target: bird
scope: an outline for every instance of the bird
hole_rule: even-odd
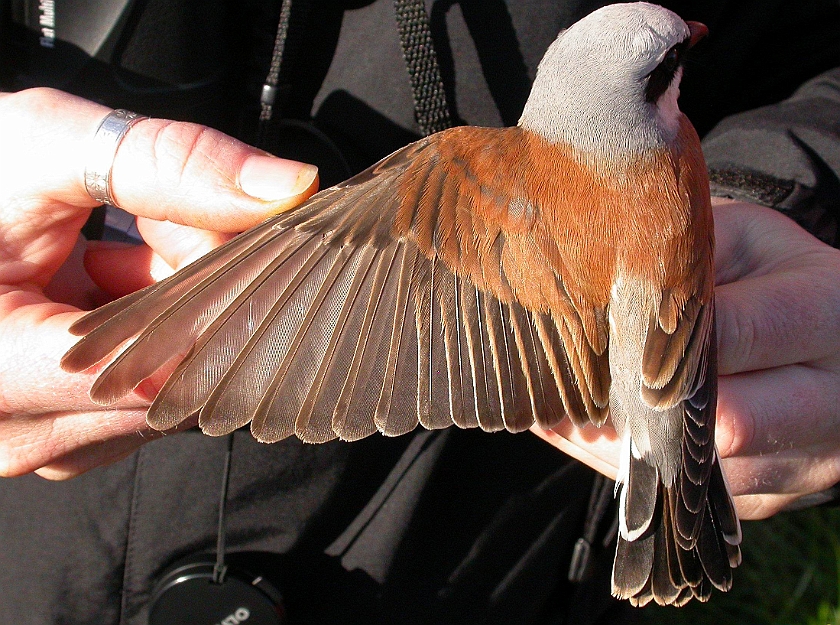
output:
[[[97,404],[111,405],[159,370],[172,370],[148,410],[148,424],[165,431],[196,418],[203,433],[219,437],[249,424],[254,438],[267,444],[293,435],[306,442],[353,441],[378,432],[395,437],[417,428],[478,427],[488,432],[554,428],[566,417],[581,429],[611,423],[622,443],[617,482],[619,527],[611,593],[634,604],[683,605],[693,598],[708,600],[714,588],[728,590],[740,558],[740,525],[714,440],[717,374],[714,310],[714,237],[709,185],[698,135],[676,103],[686,54],[709,30],[653,3],[608,4],[559,33],[540,63],[519,124],[506,128],[454,127],[426,137],[399,150],[349,180],[315,194],[295,209],[273,216],[163,280],[84,315],[70,330],[81,339],[62,357],[62,368],[73,373],[102,368],[89,393]]]

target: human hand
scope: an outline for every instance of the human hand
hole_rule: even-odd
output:
[[[84,309],[150,284],[224,241],[233,233],[243,230],[274,214],[300,203],[317,189],[317,170],[310,165],[275,158],[206,127],[157,119],[138,122],[123,139],[114,161],[112,173],[113,197],[122,208],[138,216],[138,228],[148,245],[133,247],[86,242],[79,233],[96,202],[85,192],[84,177],[86,154],[96,129],[110,109],[52,89],[36,89],[0,96],[0,370],[0,476],[11,476],[34,472],[53,480],[70,477],[123,457],[158,434],[145,425],[145,411],[152,397],[142,387],[113,407],[93,405],[87,394],[96,372],[68,375],[59,366],[60,357],[78,339],[67,331]]]
[[[716,440],[740,517],[747,520],[769,517],[805,495],[821,491],[840,481],[840,252],[814,238],[788,218],[770,209],[745,203],[715,199],[717,292],[716,296],[719,378]],[[618,467],[619,443],[612,428],[576,430],[567,420],[552,432],[534,431],[554,445],[614,479]]]

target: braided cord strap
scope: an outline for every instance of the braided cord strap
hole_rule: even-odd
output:
[[[291,14],[292,0],[283,0],[268,76],[266,77],[261,96],[261,108],[260,121],[266,121],[271,120],[273,115],[275,106],[280,72],[286,40],[288,33]]]
[[[395,10],[401,45],[411,82],[415,108],[416,120],[425,136],[448,128],[453,125],[433,44],[428,16],[425,9],[424,0],[394,0]]]

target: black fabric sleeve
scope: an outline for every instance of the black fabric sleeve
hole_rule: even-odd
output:
[[[709,169],[712,194],[771,206],[785,213],[822,240],[836,247],[840,241],[838,234],[838,216],[840,212],[840,67],[820,75],[804,84],[788,100],[731,116],[723,120],[704,138],[703,147]]]

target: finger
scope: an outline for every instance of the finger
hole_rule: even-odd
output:
[[[317,190],[317,168],[311,165],[274,157],[248,146],[221,133],[200,125],[153,119],[136,124],[122,142],[114,160],[112,171],[113,197],[119,206],[136,215],[223,232],[243,231],[269,216],[297,205]]]
[[[84,256],[84,266],[87,274],[95,284],[113,298],[121,297],[152,284],[155,280],[152,275],[152,269],[155,264],[166,265],[147,244],[138,245],[120,242],[102,241],[89,241]],[[92,307],[78,306],[84,310]]]
[[[13,418],[0,421],[0,476],[11,477],[23,475],[53,464],[62,458],[64,470],[69,473],[74,465],[78,469],[95,466],[102,458],[128,451],[134,441],[134,448],[158,435],[145,424],[145,410],[111,411],[100,410],[84,413],[70,412],[49,414],[31,418]],[[73,452],[87,448],[92,454],[86,458],[81,458]]]
[[[91,444],[70,452],[58,459],[34,471],[34,473],[45,479],[56,481],[65,480],[76,477],[94,468],[109,465],[124,459],[135,451],[143,444],[159,436],[155,433],[146,438],[142,438],[135,435],[126,435],[107,441]]]
[[[733,494],[809,494],[823,490],[840,481],[840,437],[835,407],[840,399],[833,371],[795,365],[760,372],[720,377],[716,441],[724,461]]]
[[[804,247],[809,247],[817,240],[789,218],[774,210],[763,206],[730,200],[717,199],[714,205],[716,283],[723,284],[736,281],[749,275],[764,275],[800,256]]]
[[[4,354],[0,367],[0,415],[38,415],[51,412],[80,411],[97,411],[102,408],[90,400],[88,392],[102,364],[82,374],[70,374],[62,370],[59,364],[62,356],[79,339],[69,333],[68,327],[83,314],[68,306],[51,302],[38,292],[16,291],[0,297],[0,353]],[[114,406],[120,408],[145,408],[149,402],[133,392]]]
[[[197,418],[189,419],[174,429],[162,432],[145,427],[121,435],[118,431],[133,427],[139,413],[145,422],[144,412],[122,413],[127,427],[117,428],[113,431],[103,431],[101,441],[95,435],[76,440],[76,444],[64,446],[62,454],[49,458],[47,463],[33,471],[41,477],[51,480],[64,480],[75,477],[91,469],[120,461],[131,454],[145,444],[163,436],[174,434],[197,426]],[[72,415],[74,427],[84,425],[85,415]],[[102,415],[94,415],[94,429],[102,419]]]
[[[63,480],[75,477],[91,469],[113,463],[123,459],[145,444],[163,436],[185,431],[197,425],[197,417],[192,418],[165,432],[154,430],[146,425],[145,410],[139,411],[113,411],[85,414],[76,413],[65,417],[66,427],[53,428],[55,433],[48,439],[35,440],[35,444],[41,448],[50,447],[54,450],[52,454],[42,454],[27,464],[14,467],[24,474],[29,470],[49,480]],[[66,432],[71,434],[80,429],[86,434],[80,436],[61,436]],[[101,427],[104,420],[111,420],[111,427]],[[45,415],[43,419],[52,419],[54,415]],[[44,462],[39,468],[32,468],[40,462]],[[57,439],[62,444],[54,444]]]
[[[137,219],[138,229],[144,240],[167,266],[170,273],[190,263],[230,239],[233,235],[210,231],[165,221],[159,221],[141,217]],[[166,270],[152,266],[151,272],[155,279],[159,280],[167,276],[157,274]]]
[[[838,481],[837,458],[824,456],[813,459],[806,454],[791,451],[778,453],[767,456],[743,456],[724,460],[724,466],[732,494],[737,496],[746,495],[794,495],[798,497],[820,492],[834,485]]]
[[[552,430],[544,430],[535,425],[531,427],[532,432],[547,442],[568,455],[580,461],[611,479],[615,479],[617,475],[618,463],[620,448],[620,442],[612,429],[608,427],[599,428],[589,427],[581,429],[574,426],[568,419],[564,419],[560,424]]]
[[[716,441],[723,457],[736,456],[758,456],[794,450],[813,455],[820,451],[840,450],[840,425],[836,407],[840,404],[840,395],[834,370],[802,365],[791,365],[763,371],[720,377],[719,382]]]
[[[719,351],[719,368],[721,375],[765,369],[795,363],[805,363],[829,357],[838,350],[837,338],[840,334],[840,289],[836,277],[840,271],[840,263],[829,257],[824,265],[803,267],[756,278],[746,278],[734,283],[719,286],[716,291],[716,315]]]
[[[734,501],[738,515],[741,520],[760,520],[768,518],[787,508],[799,499],[800,495],[791,494],[793,495],[752,495],[734,496]]]
[[[719,285],[716,290],[716,311],[719,352],[719,370],[722,375],[817,360],[831,356],[838,348],[835,337],[840,335],[840,290],[836,278],[840,269],[840,252],[820,242],[787,218],[769,209],[738,204],[719,208],[715,213],[719,233],[716,259],[723,279],[733,281]]]
[[[84,256],[84,265],[86,273],[97,286],[112,297],[121,297],[167,277],[176,271],[229,239],[231,235],[202,230],[169,222],[160,222],[138,217],[138,228],[147,244],[136,245],[121,242],[101,241],[89,241]],[[81,304],[79,308],[91,308]]]
[[[206,127],[193,124],[154,119],[137,122],[124,137],[114,158],[111,179],[114,198],[118,204],[133,214],[215,230],[231,232],[244,230],[270,215],[300,203],[317,189],[317,167],[274,157]],[[85,161],[97,128],[110,109],[65,93],[49,89],[31,89],[2,97],[0,110],[6,118],[21,122],[4,129],[4,150],[13,145],[16,155],[2,173],[0,192],[49,200],[75,207],[72,218],[78,220],[80,208],[88,209],[97,203],[86,193],[84,182]],[[43,219],[52,221],[68,219],[67,210],[45,214]]]
[[[84,175],[86,148],[99,123],[109,111],[107,107],[52,89],[30,89],[12,94],[5,94],[0,101],[0,121],[13,120],[2,127],[4,148],[12,150],[15,157],[5,160],[1,176],[5,184],[0,187],[0,194],[14,192],[16,196],[45,197],[59,203],[66,203],[74,206],[91,208],[97,204],[85,191]],[[53,214],[45,214],[44,221],[55,219]]]
[[[300,163],[275,158],[203,126],[157,120],[137,122],[129,131],[118,148],[111,177],[117,200],[135,214],[217,230],[242,231],[272,214],[300,203],[317,189],[317,168]],[[0,284],[30,284],[45,288],[72,250],[75,238],[96,202],[86,192],[84,182],[85,163],[97,128],[108,111],[106,107],[51,89],[32,89],[0,96],[0,129],[4,153],[15,154],[0,169],[0,228],[8,235],[0,249]]]
[[[44,287],[44,293],[50,300],[63,303],[82,309],[90,309],[102,303],[103,299],[101,291],[86,270],[84,265],[85,251],[88,243],[83,236],[78,235],[75,246],[65,261],[53,276],[51,282]]]

